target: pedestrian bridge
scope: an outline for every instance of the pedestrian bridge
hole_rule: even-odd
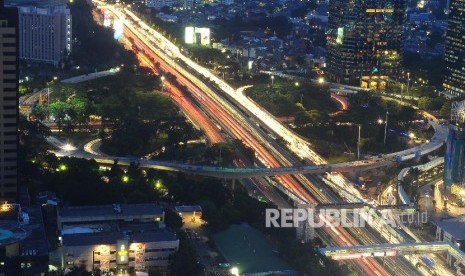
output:
[[[400,255],[447,252],[459,263],[465,264],[465,253],[461,251],[458,247],[449,242],[438,241],[434,242],[409,243],[391,244],[385,244],[363,245],[344,247],[332,247],[320,248],[320,253],[335,260],[343,260],[356,259],[370,257],[392,257]]]

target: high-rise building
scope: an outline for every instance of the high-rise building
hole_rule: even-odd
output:
[[[18,125],[18,118],[19,114],[18,109],[18,13],[16,8],[5,8],[2,0],[0,0],[0,94],[0,189],[0,201],[11,200],[15,200],[17,195],[17,175]]]
[[[465,29],[465,0],[451,0],[450,3],[447,34],[446,33],[445,54],[445,76],[443,86],[447,95],[454,97],[465,94],[465,35],[464,37]]]
[[[328,30],[327,35],[327,52],[326,69],[327,77],[333,81],[377,89],[383,89],[388,79],[398,77],[401,69],[403,42],[403,27],[405,19],[406,0],[331,0],[329,6]]]
[[[458,185],[462,185],[465,181],[465,130],[462,126],[451,126],[449,136],[447,140],[445,158],[444,176],[443,178],[445,187],[450,189],[451,186],[455,184]]]
[[[63,57],[71,52],[72,39],[71,32],[72,24],[70,11],[64,4],[46,3],[39,6],[18,6],[19,12],[19,34],[20,46],[19,51],[21,59],[44,62],[57,65]]]

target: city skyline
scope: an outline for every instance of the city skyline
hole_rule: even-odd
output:
[[[464,149],[465,101],[448,90],[460,75],[460,44],[459,4],[434,1],[408,2],[404,0],[360,1],[347,0],[319,1],[174,1],[120,2],[75,0],[67,3],[43,2],[39,4],[12,2],[0,14],[0,85],[2,96],[0,107],[0,200],[0,275],[72,274],[155,275],[353,275],[465,275],[465,214]]]

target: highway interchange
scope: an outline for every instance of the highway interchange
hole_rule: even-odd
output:
[[[329,164],[311,149],[311,144],[294,133],[243,94],[243,89],[235,90],[208,70],[199,66],[181,53],[178,48],[140,20],[137,16],[127,9],[95,1],[103,9],[110,11],[116,18],[123,19],[125,36],[130,37],[141,53],[139,59],[155,71],[160,70],[152,65],[157,61],[162,71],[171,73],[188,91],[188,96],[167,79],[164,84],[171,97],[179,104],[189,118],[205,131],[207,137],[212,143],[224,141],[230,138],[239,139],[254,149],[258,159],[264,167],[250,168],[242,161],[237,161],[238,168],[222,168],[168,163],[145,160],[137,160],[141,167],[149,167],[231,178],[253,177],[256,185],[266,190],[267,182],[279,186],[287,191],[296,204],[309,204],[313,206],[325,203],[340,203],[349,202],[354,203],[366,201],[360,193],[339,171],[352,170],[356,167],[378,167],[426,154],[440,147],[447,136],[447,128],[434,121],[429,122],[435,129],[435,137],[427,144],[415,149],[371,159],[339,164]],[[323,228],[317,233],[327,244],[335,246],[353,246],[363,244],[376,244],[388,242],[399,243],[406,242],[406,237],[395,229],[375,223],[369,228],[351,228],[331,227]],[[365,275],[428,275],[427,270],[415,268],[416,257],[407,257],[387,258],[382,264],[374,258],[368,258],[352,260]],[[114,157],[108,157],[73,151],[63,151],[58,154],[89,158],[93,158],[102,163],[113,161]],[[270,133],[283,139],[286,148],[275,140]],[[119,158],[119,162],[132,162],[136,160]],[[451,273],[444,267],[440,267],[440,272]],[[305,160],[309,165],[302,165],[301,160]],[[307,173],[324,173],[322,176]],[[278,175],[274,178],[260,176]],[[277,197],[270,194],[271,201]],[[376,212],[371,216],[380,216]]]

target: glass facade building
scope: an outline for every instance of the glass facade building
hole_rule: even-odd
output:
[[[455,126],[451,127],[448,139],[447,139],[445,159],[444,174],[443,180],[444,180],[445,187],[450,188],[454,184],[461,185],[465,180],[465,130],[461,128]]]
[[[401,67],[403,43],[403,28],[406,15],[406,0],[331,0],[329,6],[329,13],[327,39],[327,50],[326,73],[328,78],[332,81],[376,89],[384,89],[387,79],[398,77],[401,71]]]
[[[448,23],[448,28],[446,36],[445,53],[445,73],[443,86],[446,94],[452,97],[459,96],[465,94],[465,14],[465,0],[451,0],[450,3]]]

